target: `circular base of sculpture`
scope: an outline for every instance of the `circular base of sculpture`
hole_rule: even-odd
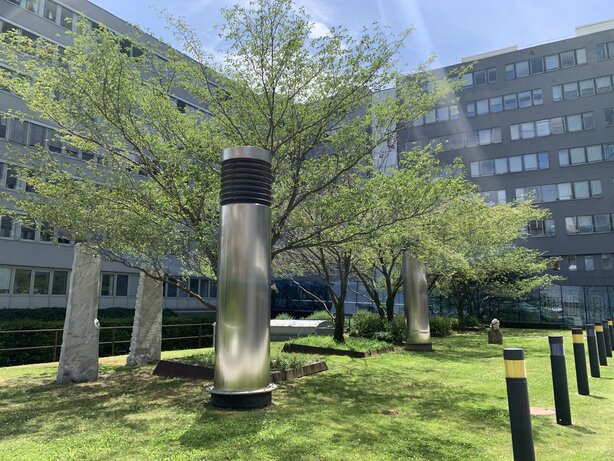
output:
[[[427,352],[433,352],[432,343],[409,343],[405,342],[404,347],[406,351]]]
[[[220,408],[240,410],[260,409],[270,406],[272,402],[272,391],[278,387],[273,384],[269,384],[266,388],[249,391],[239,391],[235,392],[227,391],[220,391],[211,386],[206,389],[211,395],[211,402],[214,407]]]

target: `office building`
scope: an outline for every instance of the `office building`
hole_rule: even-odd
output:
[[[474,63],[471,71],[463,75],[464,87],[457,100],[437,107],[399,135],[399,150],[409,150],[413,145],[442,144],[441,159],[446,162],[461,157],[471,178],[479,187],[488,203],[495,204],[532,196],[537,203],[551,210],[552,218],[528,224],[526,246],[543,252],[550,257],[561,257],[560,264],[553,264],[553,272],[566,277],[565,281],[521,301],[509,301],[484,306],[483,316],[497,316],[503,320],[526,323],[578,324],[614,314],[614,20],[577,27],[575,37],[523,48],[512,47],[462,59],[462,63],[434,70],[435,75],[451,75],[462,66]]]

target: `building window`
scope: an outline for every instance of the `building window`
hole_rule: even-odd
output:
[[[612,255],[610,254],[603,254],[601,255],[602,259],[602,269],[605,270],[612,270],[613,267],[612,262]],[[0,278],[1,280],[1,276],[0,274]]]
[[[114,275],[112,274],[103,274],[102,276],[101,291],[101,295],[104,296],[113,296],[114,280]]]
[[[570,82],[572,83],[567,83],[563,85],[563,95],[564,99],[568,100],[575,99],[579,97],[578,84],[577,82]]]
[[[529,62],[527,61],[523,61],[515,63],[515,68],[516,78],[525,77],[529,75]]]
[[[50,271],[40,271],[36,270],[34,273],[33,294],[36,295],[48,295],[49,293]]]
[[[0,294],[8,294],[10,291],[11,274],[11,270],[10,268],[0,267]]]
[[[530,68],[531,74],[535,74],[544,72],[545,68],[544,67],[544,62],[543,58],[539,57],[540,58],[535,58],[530,60]]]
[[[511,94],[509,95],[505,95],[504,98],[504,109],[507,110],[512,110],[517,109],[518,105],[517,104],[517,95],[515,94]]]
[[[545,56],[545,67],[547,71],[550,71],[555,70],[559,68],[559,56],[556,54],[553,55]]]
[[[576,256],[568,256],[568,270],[571,271],[576,271],[577,269],[577,265]]]
[[[32,241],[35,240],[36,232],[35,228],[28,225],[22,223],[21,226],[20,239],[23,240],[28,240]]]
[[[69,30],[72,30],[73,28],[74,12],[64,6],[62,6],[61,10],[60,21],[60,25],[65,28]]]
[[[608,93],[612,91],[611,77],[608,75],[609,76],[604,76],[596,78],[595,80],[596,92],[597,94],[601,94]]]
[[[560,60],[561,68],[563,68],[572,67],[576,65],[575,55],[574,51],[566,51],[568,52],[564,52],[560,53]]]
[[[497,81],[497,75],[495,66],[487,69],[488,77],[488,83],[496,83]]]
[[[604,44],[597,44],[596,48],[598,61],[600,61],[608,59],[607,47],[606,43],[602,43]]]
[[[605,109],[605,122],[606,126],[614,126],[614,108],[609,108]]]
[[[528,237],[536,237],[553,236],[556,234],[554,220],[548,219],[544,220],[531,221],[525,229],[525,232]]]
[[[505,66],[505,70],[506,80],[511,80],[515,78],[514,64],[508,64]]]
[[[46,131],[45,127],[34,123],[30,123],[30,133],[28,145],[33,146],[41,146],[41,147],[45,145]]]
[[[14,226],[13,219],[8,216],[2,216],[0,219],[0,237],[5,238],[13,238],[14,234]]]
[[[18,120],[13,120],[10,132],[9,133],[9,141],[16,143],[23,144],[27,144],[27,126],[26,122],[22,122]]]
[[[61,271],[55,270],[53,273],[52,295],[66,295],[67,293],[68,271]]]
[[[15,269],[15,277],[13,290],[13,294],[30,294],[31,274],[32,270],[28,269]]]
[[[58,4],[50,0],[46,0],[44,5],[43,16],[44,18],[49,20],[56,23]]]
[[[487,83],[487,74],[486,70],[478,70],[480,71],[476,71],[473,73],[474,77],[474,82],[476,86],[478,85],[482,85]]]
[[[584,80],[579,82],[580,92],[580,96],[582,97],[586,97],[591,96],[595,94],[595,90],[594,83],[593,79],[587,79],[589,80]]]
[[[117,274],[116,279],[116,287],[115,296],[127,296],[128,294],[128,286],[129,276],[124,274]]]
[[[594,271],[595,269],[594,264],[594,260],[592,255],[589,255],[584,257],[585,270],[588,271]]]

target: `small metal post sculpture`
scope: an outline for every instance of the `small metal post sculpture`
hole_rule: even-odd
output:
[[[557,425],[571,425],[572,423],[569,394],[568,391],[568,384],[564,351],[563,340],[563,336],[549,336],[550,355],[552,376],[555,405]]]
[[[270,310],[271,276],[271,190],[273,177],[271,171],[271,155],[267,150],[253,147],[234,147],[225,149],[223,153],[220,196],[221,212],[217,319],[216,323],[214,385],[207,389],[212,395],[212,404],[217,407],[241,409],[262,408],[271,404],[271,392],[277,387],[270,383]]]
[[[600,378],[600,366],[598,350],[595,326],[594,324],[586,324],[585,327],[586,331],[587,341],[589,360],[590,365],[591,377],[596,378]]]
[[[403,250],[403,271],[404,305],[407,329],[405,345],[405,349],[409,351],[432,351],[432,345],[430,331],[428,303],[428,293],[426,275],[424,267],[420,261],[411,255],[405,250]]]
[[[611,357],[613,356],[612,351],[612,347],[610,331],[608,321],[606,320],[601,322],[604,332],[604,339],[606,347],[605,346],[606,355],[607,357]]]
[[[581,395],[590,395],[588,376],[587,371],[585,346],[584,348],[583,332],[581,328],[572,328],[572,336],[574,356],[578,393]]]

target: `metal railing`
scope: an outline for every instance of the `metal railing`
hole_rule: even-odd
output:
[[[163,332],[162,335],[162,341],[179,340],[193,340],[198,339],[198,347],[201,348],[203,343],[203,339],[209,338],[213,338],[213,334],[203,334],[203,327],[212,327],[213,323],[192,323],[188,324],[176,324],[162,325]],[[54,340],[53,344],[33,346],[6,348],[0,349],[0,353],[9,352],[53,349],[53,362],[57,361],[58,357],[58,351],[62,344],[62,340],[63,328],[56,328],[52,329],[13,330],[0,330],[0,334],[37,334],[54,333]],[[115,355],[116,344],[129,344],[130,340],[116,339],[116,331],[128,329],[132,330],[133,326],[109,326],[105,327],[100,327],[101,332],[111,330],[111,341],[103,341],[99,343],[100,347],[111,345],[111,352],[110,357]],[[180,336],[164,336],[164,329],[172,328],[175,327],[198,327],[198,335]]]

